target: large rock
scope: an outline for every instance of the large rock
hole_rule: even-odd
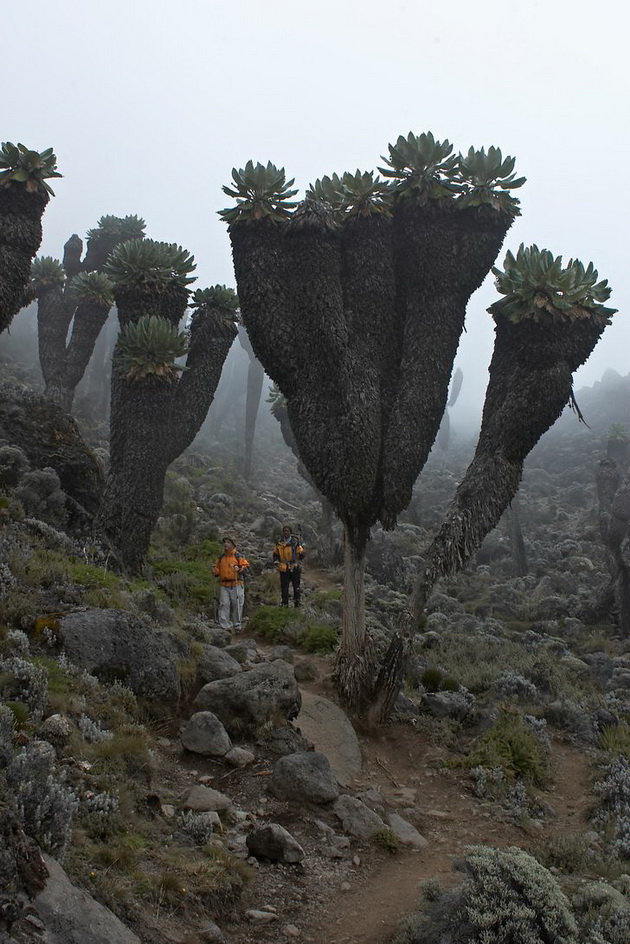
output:
[[[334,801],[339,795],[339,789],[327,758],[324,754],[313,752],[289,754],[279,759],[274,768],[269,784],[269,789],[279,798],[325,804]]]
[[[59,407],[46,398],[30,392],[19,391],[7,384],[1,384],[0,389],[0,443],[18,446],[25,453],[33,469],[53,468],[59,477],[62,488],[68,498],[69,528],[79,530],[86,529],[99,508],[104,487],[103,472],[95,456],[82,439],[74,419]]]
[[[91,944],[141,944],[140,939],[130,930],[107,908],[93,899],[89,894],[73,885],[59,864],[49,856],[44,856],[45,862],[49,872],[49,877],[44,888],[32,902],[32,909],[46,927],[46,944],[78,944],[84,942]]]
[[[276,823],[271,823],[255,828],[248,834],[246,842],[249,853],[255,857],[283,863],[297,863],[302,861],[305,854],[303,849],[291,834],[283,827]]]
[[[181,729],[180,738],[183,745],[186,749],[194,753],[206,756],[224,756],[232,747],[231,741],[223,725],[213,712],[204,711],[195,713]]]
[[[377,832],[385,828],[385,824],[379,815],[370,809],[360,800],[349,795],[342,795],[336,801],[333,808],[335,813],[341,821],[345,832],[358,838],[369,839]]]
[[[339,706],[322,696],[304,691],[302,695],[302,706],[295,723],[302,732],[313,744],[316,750],[326,755],[337,781],[343,786],[348,786],[352,780],[360,777],[362,765],[362,756],[357,736],[348,717]]]
[[[60,620],[60,639],[68,659],[106,683],[118,680],[124,683],[138,696],[165,703],[177,702],[181,689],[176,663],[189,655],[184,645],[165,629],[152,629],[132,614],[120,610],[95,608],[68,614]]]
[[[218,679],[228,678],[242,671],[241,664],[224,649],[213,645],[204,645],[197,661],[197,675],[199,683],[203,685]]]
[[[192,705],[196,711],[212,711],[220,719],[231,736],[241,735],[254,732],[267,722],[277,722],[278,718],[290,720],[298,715],[301,703],[300,692],[291,666],[279,661],[272,664],[263,663],[232,677],[211,682],[201,688]]]

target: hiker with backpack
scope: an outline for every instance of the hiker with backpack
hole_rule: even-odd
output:
[[[213,571],[215,576],[219,578],[221,583],[218,617],[219,623],[222,629],[237,632],[241,632],[244,603],[244,579],[249,569],[249,562],[237,551],[235,541],[230,537],[223,537],[223,544],[224,552],[215,561]]]
[[[300,607],[301,595],[300,585],[301,575],[301,562],[304,556],[304,549],[299,538],[291,532],[291,527],[284,525],[281,537],[276,544],[273,554],[273,558],[280,576],[281,600],[281,606],[289,606],[289,587],[293,586],[293,602],[295,607]]]

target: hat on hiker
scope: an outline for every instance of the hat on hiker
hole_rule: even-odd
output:
[[[234,547],[236,547],[236,543],[234,539],[229,536],[225,536],[222,538],[222,542],[226,542],[227,541],[231,543]]]

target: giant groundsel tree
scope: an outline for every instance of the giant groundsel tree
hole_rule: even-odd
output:
[[[83,242],[77,234],[73,234],[64,245],[63,264],[50,257],[36,258],[33,263],[31,277],[32,294],[38,299],[38,328],[39,358],[47,396],[67,411],[71,410],[76,388],[84,374],[93,352],[97,340],[113,305],[113,285],[102,270],[111,252],[121,243],[127,240],[144,238],[145,221],[136,216],[118,217],[107,215],[100,219],[98,225],[87,232],[87,250],[83,259]]]
[[[439,578],[458,572],[492,529],[518,491],[525,458],[543,434],[554,424],[569,401],[576,407],[572,392],[573,372],[587,360],[615,310],[604,306],[612,291],[590,263],[586,268],[575,258],[563,266],[561,257],[554,257],[550,251],[521,246],[516,256],[507,252],[503,269],[493,268],[500,299],[488,309],[495,321],[495,342],[476,453],[461,482],[440,531],[427,550],[415,590],[411,611],[393,640],[384,661],[376,687],[381,713],[391,706],[402,677],[406,647],[419,622],[427,598]]]
[[[430,134],[406,136],[390,146],[381,177],[370,171],[318,179],[296,209],[290,198],[296,195],[282,169],[249,162],[243,170],[233,170],[233,185],[224,189],[237,203],[222,213],[229,227],[242,314],[256,354],[286,398],[290,422],[301,458],[321,493],[329,499],[344,526],[345,540],[343,629],[336,671],[341,692],[350,703],[359,708],[373,698],[373,670],[364,623],[364,561],[370,527],[378,520],[390,529],[410,499],[412,486],[433,444],[446,404],[451,373],[469,297],[479,287],[493,263],[519,206],[511,190],[524,182],[513,175],[514,161],[495,148],[454,156],[449,141],[439,142]]]
[[[189,446],[205,418],[219,379],[223,363],[236,334],[235,315],[238,303],[234,292],[222,286],[194,292],[193,311],[187,336],[179,328],[188,306],[194,259],[179,246],[146,239],[126,241],[113,252],[105,269],[113,284],[121,331],[114,353],[110,429],[110,468],[98,524],[126,569],[136,573],[142,566],[162,504],[165,475],[169,465]],[[176,361],[186,355],[185,365]]]
[[[493,147],[454,156],[450,143],[436,141],[431,134],[407,135],[391,145],[380,177],[371,172],[326,176],[312,185],[299,206],[282,169],[249,162],[224,189],[237,203],[221,213],[229,226],[242,315],[257,355],[286,398],[289,419],[302,461],[343,522],[345,534],[344,613],[336,671],[340,692],[353,707],[374,717],[386,715],[399,688],[407,648],[429,591],[440,576],[456,572],[498,519],[517,490],[524,458],[571,397],[573,371],[588,357],[611,313],[601,305],[609,290],[592,269],[572,260],[566,268],[545,251],[521,249],[516,258],[508,253],[504,271],[494,270],[503,299],[494,306],[496,338],[479,446],[444,528],[428,552],[415,595],[415,607],[401,614],[400,626],[377,673],[365,629],[363,577],[366,541],[376,520],[390,529],[410,499],[412,486],[434,442],[446,404],[453,362],[463,327],[466,303],[490,270],[520,205],[512,192],[525,181],[514,174],[514,160]]]
[[[56,158],[51,148],[41,152],[30,150],[22,144],[15,145],[6,141],[0,148],[0,333],[9,326],[15,315],[26,302],[25,292],[29,283],[31,262],[41,244],[42,236],[41,218],[53,192],[46,180],[61,176],[57,170]]]

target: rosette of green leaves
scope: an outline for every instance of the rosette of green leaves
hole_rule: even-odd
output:
[[[196,290],[191,299],[191,306],[194,310],[193,321],[200,316],[209,314],[213,317],[216,324],[232,331],[236,331],[235,322],[238,321],[239,302],[237,294],[234,290],[223,285],[218,284],[212,287]]]
[[[117,368],[123,373],[128,381],[141,381],[150,376],[170,381],[174,380],[183,367],[175,363],[175,359],[187,354],[186,336],[166,319],[159,316],[149,316],[145,315],[135,322],[130,322],[121,333],[118,342]]]
[[[503,297],[488,309],[489,313],[501,315],[514,324],[528,319],[537,322],[565,322],[589,318],[602,325],[608,324],[616,309],[604,307],[603,303],[608,299],[611,293],[607,280],[598,281],[598,274],[591,261],[586,268],[578,259],[571,259],[565,268],[562,264],[562,256],[554,257],[548,249],[539,250],[535,244],[527,248],[522,243],[515,257],[509,250],[505,257],[503,270],[493,267],[496,288]]]
[[[72,288],[78,302],[92,302],[108,308],[114,307],[114,287],[112,281],[103,273],[92,271],[80,273],[72,279]]]
[[[316,180],[314,184],[310,184],[305,196],[306,201],[317,203],[329,211],[333,218],[338,222],[343,218],[345,206],[342,179],[338,174],[335,173],[330,176],[326,175],[321,178]]]
[[[458,157],[451,154],[453,148],[447,139],[442,142],[436,140],[431,132],[424,133],[418,136],[410,132],[407,137],[399,136],[395,145],[389,145],[389,157],[381,156],[388,166],[377,168],[382,175],[392,180],[391,188],[395,197],[411,199],[421,206],[432,200],[451,199],[459,192],[460,186],[455,180],[457,171]]]
[[[97,226],[88,230],[86,236],[90,240],[105,238],[118,242],[134,239],[143,239],[146,226],[145,220],[135,215],[130,215],[121,218],[114,215],[104,215],[99,220]]]
[[[461,185],[461,193],[458,199],[458,207],[463,208],[472,206],[489,205],[495,209],[515,216],[520,215],[519,200],[508,191],[521,187],[526,181],[525,177],[517,178],[514,172],[515,158],[509,156],[503,159],[501,149],[490,146],[487,153],[484,148],[477,150],[471,147],[466,156],[459,155],[457,178]]]
[[[10,142],[3,142],[0,151],[0,187],[7,187],[15,184],[23,185],[28,192],[34,192],[41,190],[53,196],[53,190],[45,180],[62,176],[57,170],[56,157],[51,147],[42,152],[30,150],[20,143],[16,146]]]
[[[306,194],[306,199],[318,202],[329,210],[338,223],[344,216],[368,216],[376,214],[390,215],[391,192],[389,184],[372,171],[361,172],[358,168],[355,173],[346,172],[340,177],[336,174],[319,179],[312,184]]]
[[[119,244],[110,256],[103,269],[118,288],[153,288],[158,290],[173,286],[185,286],[194,281],[190,274],[195,268],[194,257],[181,247],[175,244],[170,244],[149,239],[133,239]]]
[[[34,259],[31,265],[31,276],[30,285],[34,296],[37,297],[53,288],[63,288],[66,277],[65,269],[60,261],[50,256],[42,256]]]
[[[219,211],[220,217],[230,225],[239,222],[252,222],[265,219],[276,222],[281,222],[287,219],[297,204],[290,199],[299,191],[290,189],[294,182],[294,178],[287,181],[284,168],[278,168],[269,161],[266,166],[260,163],[254,164],[250,159],[244,168],[232,170],[233,186],[222,186],[223,192],[236,199],[236,206]]]
[[[283,411],[287,406],[287,400],[280,390],[277,384],[273,383],[268,390],[268,395],[266,402],[270,404],[270,411],[273,416],[277,416],[278,413]]]
[[[234,290],[223,285],[218,284],[208,288],[195,290],[191,298],[191,307],[196,309],[205,308],[218,308],[229,312],[236,313],[239,308],[239,302],[237,294]]]

